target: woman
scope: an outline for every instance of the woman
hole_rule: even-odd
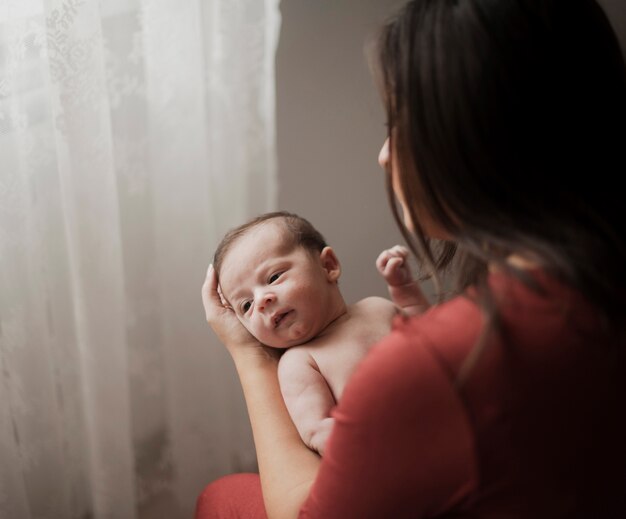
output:
[[[202,293],[207,319],[231,353],[243,386],[256,444],[260,475],[233,475],[209,485],[198,501],[197,517],[264,517],[306,517],[333,518],[466,517],[531,518],[626,517],[626,431],[622,422],[626,394],[625,371],[626,240],[622,223],[622,194],[614,185],[626,169],[626,68],[615,36],[602,10],[594,0],[413,0],[381,30],[374,60],[391,130],[378,159],[387,172],[391,206],[401,230],[426,274],[443,286],[445,272],[456,272],[452,294],[419,316],[396,320],[392,333],[380,342],[358,367],[333,414],[336,420],[323,460],[303,446],[281,400],[276,375],[277,360],[250,337],[220,303],[216,276],[210,268]]]

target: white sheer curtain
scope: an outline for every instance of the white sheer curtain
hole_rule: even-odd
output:
[[[255,469],[254,449],[238,381],[229,359],[204,321],[199,288],[220,234],[246,217],[275,207],[274,59],[280,25],[278,0],[0,0],[0,519],[54,518],[191,518],[196,496],[207,481],[230,472]]]

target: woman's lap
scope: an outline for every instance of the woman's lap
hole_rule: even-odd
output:
[[[260,481],[258,474],[248,473],[239,473],[225,476],[207,485],[198,498],[196,504],[194,519],[267,519],[264,507],[261,490]]]

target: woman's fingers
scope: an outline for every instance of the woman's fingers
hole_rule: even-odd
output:
[[[257,348],[259,345],[258,341],[249,333],[239,321],[234,312],[224,301],[223,297],[220,292],[217,275],[212,265],[209,265],[204,283],[202,287],[202,298],[207,321],[220,340],[231,352],[238,348],[252,346]]]
[[[202,287],[202,298],[207,321],[210,322],[214,319],[214,317],[223,311],[224,307],[221,295],[219,293],[217,276],[212,264],[210,264],[207,273],[206,278]]]

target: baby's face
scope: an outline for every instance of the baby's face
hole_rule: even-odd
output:
[[[224,298],[233,309],[240,321],[252,335],[265,345],[284,348],[307,342],[323,330],[328,323],[327,310],[330,306],[330,295],[335,281],[331,280],[319,256],[299,247],[288,246],[284,237],[286,232],[281,222],[268,221],[249,230],[232,245],[224,258],[219,276],[220,288]]]

